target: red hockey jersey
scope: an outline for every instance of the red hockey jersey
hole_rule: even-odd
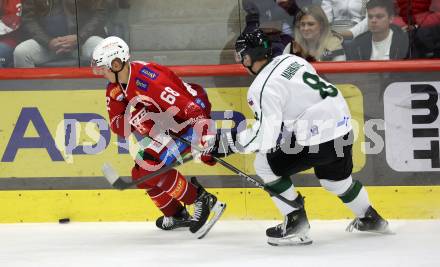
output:
[[[141,98],[143,99],[142,104],[138,104],[134,105],[136,110],[146,108],[148,112],[160,113],[172,108],[176,111],[174,117],[176,123],[184,123],[190,120],[210,118],[211,105],[203,88],[196,84],[188,84],[184,82],[173,72],[167,67],[154,63],[149,63],[138,61],[130,62],[130,71],[128,84],[125,87],[118,84],[110,83],[107,87],[106,95],[107,99],[107,107],[112,131],[121,136],[126,136],[135,129],[126,123],[131,118],[126,118],[124,123],[124,113],[131,114],[126,110],[130,101]]]

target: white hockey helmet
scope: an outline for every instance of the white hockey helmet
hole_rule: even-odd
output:
[[[129,48],[126,42],[120,38],[115,36],[110,36],[101,41],[95,48],[92,55],[92,61],[91,63],[92,67],[97,67],[104,66],[111,70],[111,64],[114,59],[119,58],[123,62],[127,62],[130,57],[129,52]]]

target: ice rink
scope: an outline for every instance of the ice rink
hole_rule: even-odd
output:
[[[277,222],[273,221],[219,221],[203,240],[194,239],[189,232],[182,230],[171,232],[159,231],[152,222],[140,223],[80,223],[58,224],[0,224],[0,267],[24,266],[55,267],[80,266],[119,266],[210,266],[270,267],[283,266],[369,266],[440,266],[440,220],[416,221],[390,220],[391,226],[396,235],[381,235],[361,233],[346,233],[345,228],[349,221],[311,221],[311,236],[315,242],[310,246],[274,247],[266,244],[265,229]]]

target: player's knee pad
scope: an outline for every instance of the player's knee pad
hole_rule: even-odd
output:
[[[275,174],[272,170],[267,160],[267,159],[266,155],[261,153],[257,153],[256,156],[254,163],[254,167],[256,171],[256,173],[263,181],[266,184],[272,183],[280,179],[281,177]]]
[[[338,181],[329,180],[325,179],[321,179],[319,180],[321,185],[327,190],[338,196],[343,194],[349,189],[353,182],[351,175],[345,179]]]

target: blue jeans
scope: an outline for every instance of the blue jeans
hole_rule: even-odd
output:
[[[14,48],[0,41],[0,68],[7,67],[11,65],[12,55]]]

